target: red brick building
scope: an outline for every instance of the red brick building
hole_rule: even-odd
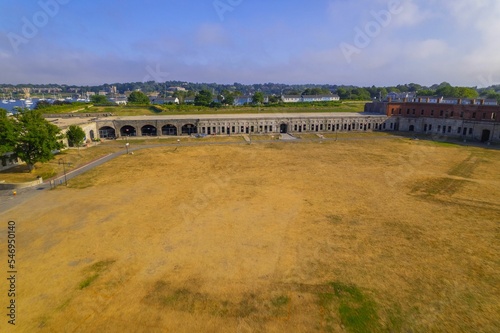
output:
[[[406,99],[381,103],[374,103],[366,106],[364,111],[384,113],[388,116],[385,126],[385,130],[405,131],[439,135],[441,136],[460,137],[466,140],[486,142],[500,142],[500,107],[495,100],[475,99],[448,99],[433,97],[421,97],[410,99]]]

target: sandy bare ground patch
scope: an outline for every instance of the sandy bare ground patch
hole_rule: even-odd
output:
[[[22,278],[19,283],[17,332],[93,332],[112,331],[143,332],[225,332],[448,331],[494,332],[499,329],[499,237],[500,205],[498,201],[500,152],[466,147],[442,147],[428,141],[394,140],[286,144],[278,142],[241,146],[169,147],[146,150],[123,156],[72,181],[70,188],[53,190],[0,216],[4,228],[9,219],[16,220],[18,227],[18,269]],[[1,230],[1,244],[5,244],[6,232]],[[6,246],[1,246],[0,255],[6,258]],[[3,332],[6,323],[0,323]]]

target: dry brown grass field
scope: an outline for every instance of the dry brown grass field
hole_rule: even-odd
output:
[[[167,147],[138,151],[133,155],[124,155],[71,181],[69,187],[48,191],[1,215],[1,244],[5,244],[7,220],[17,221],[18,258],[17,332],[500,332],[500,251],[499,232],[500,210],[500,151],[397,138],[373,140],[369,136],[365,140],[286,143],[281,142],[234,146]],[[8,331],[5,315],[0,324],[1,332]],[[7,302],[6,292],[1,291],[1,305]],[[1,246],[0,257],[6,258],[6,246]]]

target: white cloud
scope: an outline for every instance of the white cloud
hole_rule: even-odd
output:
[[[449,54],[450,53],[450,49],[446,42],[441,40],[435,39],[429,39],[422,41],[409,43],[405,49],[407,50],[405,56],[413,60],[427,60]]]
[[[420,24],[433,17],[434,15],[432,11],[428,9],[424,9],[420,2],[420,7],[416,1],[412,0],[404,0],[400,1],[396,1],[400,3],[397,7],[396,5],[397,11],[393,16],[393,22],[390,24],[396,27],[414,27]]]

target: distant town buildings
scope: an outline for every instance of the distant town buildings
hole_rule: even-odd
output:
[[[339,101],[340,97],[335,94],[331,94],[333,95],[301,95],[303,96],[295,95],[285,95],[281,96],[281,100],[285,103],[305,103],[322,102],[326,102]]]
[[[167,90],[167,91],[172,92],[176,92],[180,91],[184,92],[187,91],[185,88],[181,87],[169,87]]]

